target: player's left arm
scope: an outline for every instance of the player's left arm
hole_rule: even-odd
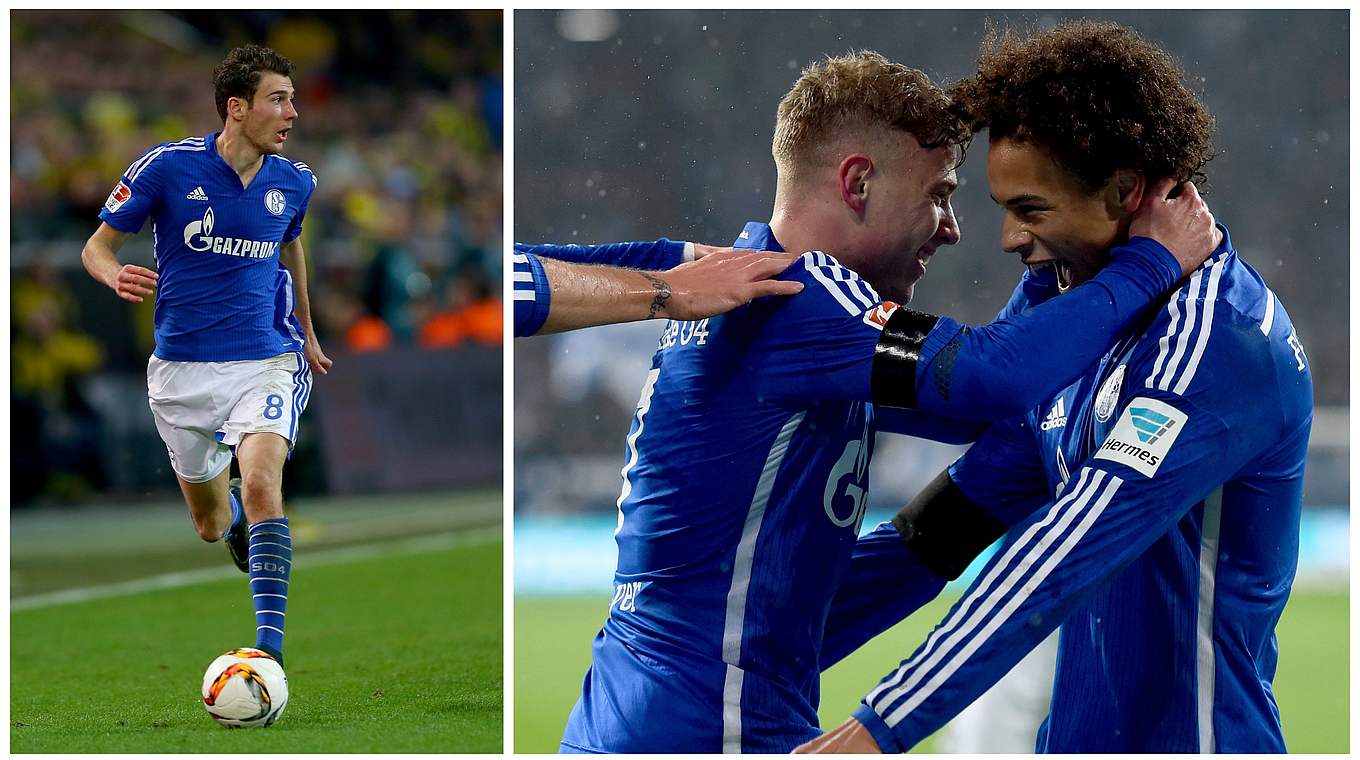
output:
[[[1262,352],[1244,344],[1263,337],[1241,329],[1226,329],[1212,341],[1200,364],[1214,367],[1193,384],[1194,370],[1167,362],[1156,369],[1151,361],[1129,366],[1128,376],[1138,384],[1126,391],[1118,421],[1095,455],[1085,460],[1054,503],[1019,523],[967,592],[915,653],[871,690],[850,722],[834,735],[839,746],[847,735],[862,738],[865,731],[882,751],[905,751],[938,729],[991,686],[1051,632],[1094,589],[1132,562],[1198,503],[1206,502],[1206,530],[1213,530],[1218,516],[1215,489],[1288,432],[1272,410],[1282,406],[1277,395],[1264,391],[1256,404],[1242,404],[1237,393],[1225,390],[1225,382],[1248,383],[1274,375],[1260,363]],[[1184,382],[1162,382],[1160,378],[1179,375],[1182,370],[1190,375]],[[1275,387],[1265,380],[1254,384],[1262,389]]]
[[[313,371],[325,375],[333,362],[324,353],[317,338],[311,317],[305,252],[299,236],[281,245],[280,252],[280,260],[282,265],[287,268],[292,276],[295,292],[295,302],[294,313],[304,332],[305,340],[303,350],[304,356]]]

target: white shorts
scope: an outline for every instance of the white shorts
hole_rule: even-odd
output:
[[[313,383],[310,370],[301,353],[285,353],[268,359],[225,362],[187,362],[167,361],[151,356],[147,378],[149,403],[160,435],[167,448],[173,470],[185,481],[196,483],[212,480],[230,465],[232,450],[246,433],[274,432],[293,444],[296,439],[299,418],[307,403]]]

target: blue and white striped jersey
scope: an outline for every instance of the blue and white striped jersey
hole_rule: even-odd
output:
[[[1118,341],[1091,372],[1020,420],[995,426],[951,468],[951,477],[969,498],[1014,528],[979,578],[918,651],[870,692],[857,716],[887,751],[907,749],[937,729],[995,682],[1061,622],[1060,652],[1050,717],[1037,742],[1040,752],[1283,752],[1285,747],[1270,685],[1277,661],[1274,629],[1288,596],[1296,566],[1303,471],[1312,412],[1312,385],[1308,361],[1287,314],[1256,272],[1238,258],[1224,229],[1224,244],[1145,325]]]
[[[884,303],[870,285],[824,252],[807,252],[779,277],[804,283],[799,296],[760,300],[718,317],[666,324],[627,437],[617,540],[619,555],[610,614],[594,645],[592,666],[561,743],[563,751],[656,752],[785,752],[816,735],[823,625],[854,546],[867,499],[869,461],[878,429],[951,441],[970,440],[980,426],[930,414],[966,408],[977,415],[1010,411],[998,401],[979,411],[967,397],[1029,371],[1020,365],[1038,360],[1053,376],[1042,391],[1031,388],[1008,402],[1034,404],[1096,361],[1118,328],[1174,283],[1180,271],[1164,248],[1154,245],[1119,256],[1106,286],[1078,288],[1066,297],[1014,318],[975,329]],[[1084,353],[1062,350],[1056,335],[1069,333],[1072,304],[1110,309],[1104,342]],[[768,225],[748,223],[737,247],[782,251]],[[879,408],[880,393],[893,401],[920,397],[921,410]],[[917,394],[901,387],[931,377],[931,390]],[[898,314],[909,319],[911,329],[893,330]]]
[[[214,133],[156,146],[128,167],[98,215],[106,224],[125,233],[137,233],[150,216],[158,279],[154,310],[156,357],[172,361],[229,361],[267,358],[301,349],[305,338],[294,315],[294,291],[291,275],[279,260],[280,246],[297,239],[317,180],[308,166],[269,154],[248,187],[243,187],[237,173],[217,154]]]
[[[593,246],[514,243],[512,284],[514,307],[514,337],[526,337],[536,334],[547,318],[551,302],[550,285],[539,257],[543,257],[579,263],[610,265],[650,271],[660,271],[670,269],[694,257],[693,244],[661,238],[655,241],[618,243]]]

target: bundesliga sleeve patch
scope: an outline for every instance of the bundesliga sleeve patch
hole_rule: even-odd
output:
[[[132,193],[129,187],[125,183],[120,180],[107,199],[104,205],[109,212],[115,212],[132,197]]]
[[[880,331],[884,329],[889,319],[892,315],[900,306],[892,301],[884,301],[866,312],[863,317],[864,323]]]
[[[1154,476],[1188,419],[1187,415],[1166,403],[1154,399],[1139,397],[1129,402],[1118,421],[1094,458],[1123,463],[1148,477]]]

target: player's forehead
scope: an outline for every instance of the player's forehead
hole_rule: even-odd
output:
[[[1032,143],[1002,138],[991,142],[989,146],[987,169],[993,196],[1001,203],[1007,203],[1007,196],[1017,195],[1038,196],[1053,199],[1085,194],[1085,189],[1076,177],[1058,165],[1044,149]]]
[[[915,157],[915,168],[927,186],[933,191],[951,192],[958,187],[957,175],[958,155],[953,146],[938,146],[934,148],[918,150]]]
[[[290,77],[271,71],[262,71],[256,90],[256,96],[266,96],[277,93],[292,95],[295,91]]]

